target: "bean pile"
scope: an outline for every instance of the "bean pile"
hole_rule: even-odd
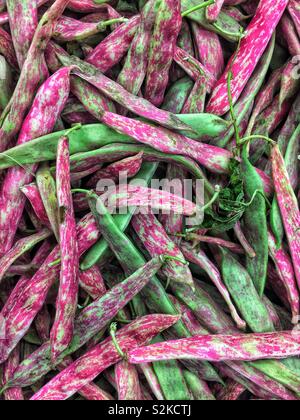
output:
[[[0,255],[0,400],[300,400],[300,255],[299,166],[300,114],[300,4],[298,0],[0,0]],[[178,192],[177,185],[190,185],[190,196]],[[153,181],[167,180],[173,189],[162,188]],[[203,191],[199,201],[199,184]]]

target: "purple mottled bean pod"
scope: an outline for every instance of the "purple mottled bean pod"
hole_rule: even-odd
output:
[[[64,107],[69,94],[70,85],[69,78],[71,68],[62,68],[48,79],[41,87],[38,92],[34,101],[31,109],[23,124],[18,140],[18,144],[20,145],[40,136],[47,134],[52,131],[57,119]],[[26,199],[19,188],[30,183],[38,166],[34,165],[24,169],[21,167],[13,167],[7,173],[2,186],[0,198],[0,212],[3,215],[0,220],[0,256],[7,252],[11,248],[20,219],[22,215]]]
[[[268,44],[278,23],[282,16],[288,4],[288,0],[267,0],[260,3],[255,15],[252,21],[248,27],[245,36],[242,38],[240,48],[237,54],[232,57],[225,71],[217,83],[209,102],[206,111],[220,116],[229,111],[228,86],[227,87],[228,74],[231,69],[233,74],[232,87],[231,85],[233,101],[235,103],[238,99],[256,67]]]
[[[6,2],[9,18],[9,22],[13,40],[15,50],[20,68],[22,68],[24,63],[34,35],[38,24],[38,13],[37,6],[38,8],[37,0],[7,0]]]
[[[140,383],[138,373],[135,366],[128,363],[127,361],[123,360],[115,365],[115,375],[118,393],[118,400],[142,400],[142,392]]]
[[[185,259],[182,253],[176,244],[170,240],[162,225],[159,222],[153,214],[136,214],[132,220],[132,225],[138,236],[152,257],[165,254],[171,255],[183,261],[184,263]],[[193,289],[194,289],[194,283],[189,267],[178,261],[169,260],[162,269],[162,273],[170,282],[181,285],[187,285]]]
[[[76,230],[76,223],[74,213],[71,189],[69,153],[69,141],[67,137],[62,137],[59,141],[57,155],[56,174],[58,207],[60,219],[60,228],[59,226],[60,242],[61,266],[59,291],[56,304],[56,317],[51,332],[51,349],[53,362],[69,345],[73,336],[74,320],[77,307],[78,295],[78,280],[79,260]]]
[[[145,92],[145,98],[158,107],[162,104],[169,79],[169,72],[173,59],[177,40],[181,27],[182,20],[181,15],[181,4],[180,0],[162,0],[159,4],[158,8],[150,46]]]
[[[8,381],[13,375],[20,362],[20,348],[21,347],[17,346],[9,358],[6,362],[3,367],[3,381],[4,383]],[[21,388],[17,387],[13,388],[11,388],[5,391],[4,396],[5,400],[24,400],[24,396]]]
[[[300,352],[300,331],[289,331],[287,332],[282,332],[258,334],[232,335],[220,335],[214,336],[210,335],[202,336],[196,336],[185,339],[168,341],[151,345],[146,347],[141,347],[131,351],[128,354],[128,361],[135,364],[166,360],[177,359],[181,360],[193,358],[217,362],[224,361],[253,361],[267,359],[283,359],[292,356],[299,356]]]
[[[286,169],[284,159],[277,145],[272,148],[271,156],[273,179],[278,202],[284,226],[288,241],[298,286],[300,285],[300,233],[299,229],[300,223],[300,214],[298,202],[290,182],[289,176]]]
[[[110,337],[78,359],[70,366],[56,376],[31,398],[33,400],[65,400],[74,394],[84,386],[96,378],[99,374],[110,366],[115,364],[121,360],[121,358],[114,345]],[[119,346],[125,351],[147,343],[160,332],[170,327],[178,321],[180,317],[167,315],[150,315],[136,320],[118,332],[116,337],[118,341]]]
[[[29,201],[37,217],[42,223],[44,225],[48,227],[50,227],[50,223],[39,191],[37,186],[35,183],[31,183],[33,184],[25,185],[20,188],[22,192],[26,197]]]

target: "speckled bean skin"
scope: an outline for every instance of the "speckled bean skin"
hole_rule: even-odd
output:
[[[60,373],[54,378],[32,397],[32,400],[64,400],[75,394],[80,388],[93,380],[104,370],[110,366],[120,361],[121,358],[112,342],[111,338],[108,338],[99,345],[86,353],[69,367]],[[123,351],[127,351],[140,345],[147,343],[160,332],[168,328],[178,321],[178,317],[167,315],[149,315],[138,319],[122,329],[117,335],[117,340]]]
[[[118,400],[142,400],[142,392],[139,379],[138,373],[135,366],[128,363],[128,362],[124,360],[119,362],[115,366],[115,375],[118,393]]]
[[[23,238],[16,242],[12,248],[0,259],[0,282],[1,282],[5,274],[11,265],[20,257],[31,249],[40,242],[41,242],[51,236],[51,232],[47,229],[44,229],[39,232],[33,235]]]
[[[285,250],[282,246],[278,248],[276,244],[275,239],[270,231],[268,236],[269,240],[269,252],[272,259],[275,264],[277,273],[281,280],[282,284],[285,288],[287,296],[290,306],[292,314],[292,323],[296,325],[299,321],[299,293],[297,287],[297,283],[295,278],[294,269],[291,261],[289,256]]]
[[[121,60],[126,53],[130,46],[136,32],[139,26],[141,19],[140,15],[138,15],[133,17],[127,22],[120,26],[116,29],[107,37],[87,56],[86,61],[91,64],[98,68],[101,72],[105,73],[109,70]]]
[[[177,40],[181,27],[182,20],[181,15],[181,4],[180,0],[162,0],[158,5],[156,19],[151,39],[145,91],[145,98],[158,107],[162,104],[165,92],[169,79],[169,73],[173,58]]]
[[[300,253],[300,233],[299,229],[300,221],[300,215],[298,202],[292,187],[290,183],[289,176],[286,169],[284,160],[278,146],[273,146],[271,154],[272,170],[275,189],[279,206],[283,221],[284,226],[288,241],[298,286],[300,285],[300,263],[299,259]]]
[[[10,311],[6,318],[6,339],[0,343],[0,360],[5,361],[11,352],[26,333],[35,317],[42,307],[45,301],[47,294],[54,282],[58,279],[60,270],[60,264],[50,265],[60,257],[59,249],[58,245],[51,253],[36,273],[23,289],[13,307]],[[79,251],[80,255],[92,246],[99,239],[99,233],[93,217],[89,214],[80,221],[77,227],[77,234],[79,246]]]
[[[109,165],[104,169],[101,169],[94,174],[87,183],[87,187],[95,188],[98,182],[102,179],[112,179],[118,181],[119,176],[125,173],[128,179],[132,178],[136,176],[140,170],[143,162],[143,152],[141,152],[136,155],[116,162]]]
[[[213,4],[207,7],[206,10],[206,16],[208,21],[210,22],[214,22],[217,20],[224,3],[224,0],[215,0],[215,4]]]
[[[7,61],[13,68],[18,69],[18,64],[11,37],[4,29],[0,28],[0,53],[5,57]]]
[[[258,62],[265,50],[280,19],[288,4],[288,0],[270,0],[261,2],[252,21],[248,27],[245,35],[242,39],[240,48],[232,67],[233,76],[232,85],[232,95],[234,103],[238,100],[244,88],[256,67]],[[219,115],[223,115],[229,111],[228,91],[227,86],[228,73],[234,57],[232,57],[225,71],[219,80],[214,90],[206,111]]]
[[[69,1],[70,0],[56,0],[54,4],[48,10],[44,15],[40,21],[36,31],[25,61],[15,90],[12,99],[10,106],[9,111],[5,117],[0,130],[0,152],[4,151],[7,147],[10,141],[20,130],[26,113],[34,97],[35,92],[40,83],[48,77],[48,72],[45,66],[43,54],[52,35],[58,18],[60,17]]]
[[[209,336],[196,336],[186,339],[169,341],[135,349],[128,352],[128,359],[130,363],[146,363],[161,360],[180,359],[193,358],[217,362],[224,361],[251,361],[267,359],[275,359],[286,358],[292,356],[299,356],[300,352],[300,331],[289,331],[287,332],[240,335],[236,336],[225,335]]]
[[[237,327],[243,330],[246,328],[246,324],[244,320],[240,317],[235,306],[232,301],[229,292],[224,284],[220,273],[216,266],[209,260],[204,251],[199,248],[194,250],[190,244],[183,242],[181,245],[181,249],[186,259],[190,262],[194,263],[202,268],[206,272],[210,279],[218,289],[220,293],[223,297],[227,304],[230,310],[232,318],[233,318],[237,325]]]
[[[224,59],[221,42],[218,36],[212,32],[206,30],[196,23],[192,21],[192,31],[194,40],[199,57],[200,62],[204,65],[211,74],[218,80],[222,73],[224,69]]]
[[[130,136],[142,143],[149,145],[155,149],[164,153],[179,154],[191,157],[198,161],[202,165],[214,172],[221,173],[227,173],[229,161],[231,157],[231,153],[223,149],[193,141],[186,137],[162,128],[152,126],[145,123],[110,113],[104,113],[102,120],[103,122],[117,131]]]
[[[29,275],[23,275],[19,280],[15,287],[12,291],[7,300],[1,311],[1,317],[2,315],[5,319],[14,306],[16,302],[18,302],[19,297],[22,293],[27,284],[30,280],[31,276]],[[50,241],[45,241],[40,247],[36,253],[32,261],[32,264],[37,265],[42,265],[45,260],[48,256],[52,248]]]
[[[73,342],[69,349],[58,359],[58,363],[62,361],[66,355],[71,354],[76,351],[84,345],[113,319],[122,308],[126,306],[129,301],[142,290],[145,285],[149,282],[151,278],[162,266],[162,260],[154,259],[142,267],[126,280],[109,291],[104,295],[88,306],[81,312],[75,321],[74,337]],[[47,342],[33,353],[25,363],[21,364],[12,381],[14,386],[17,383],[23,387],[33,383],[52,369],[50,342]]]
[[[73,336],[74,320],[77,308],[78,296],[78,281],[79,259],[76,231],[76,222],[74,214],[72,195],[71,190],[70,169],[69,142],[67,137],[62,137],[59,142],[57,155],[56,170],[57,197],[60,219],[59,233],[60,241],[61,266],[59,291],[56,303],[56,315],[50,336],[51,344],[52,360],[56,360],[58,356],[69,346]]]
[[[22,68],[24,63],[34,35],[36,28],[38,24],[38,17],[37,0],[7,0],[6,3],[9,17],[9,21],[10,27],[12,34],[14,46],[20,68]]]
[[[75,57],[68,57],[65,55],[59,55],[60,61],[64,64],[68,63],[76,66],[73,73],[90,83],[98,89],[105,95],[134,113],[140,116],[172,129],[192,131],[191,128],[174,115],[168,112],[157,108],[149,102],[144,99],[134,95],[127,91],[120,85],[104,75],[93,66],[86,63]]]
[[[126,60],[117,80],[119,84],[123,86],[127,91],[137,95],[140,91],[146,75],[148,63],[148,56],[153,27],[155,19],[155,9],[154,11],[155,0],[150,0],[141,12],[141,21],[129,49]]]
[[[19,145],[23,144],[33,139],[51,132],[64,106],[69,95],[69,75],[72,68],[63,68],[53,75],[42,85],[37,94],[30,111],[23,124],[18,140]],[[30,167],[26,170],[20,167],[11,168],[7,173],[1,189],[0,202],[0,256],[7,252],[11,248],[15,235],[19,221],[22,215],[26,198],[22,193],[20,189],[22,186],[30,183],[33,177],[32,173],[36,172],[37,166],[35,165]]]
[[[14,373],[14,372],[18,366],[20,361],[20,346],[17,346],[9,358],[6,362],[3,367],[3,381],[4,383],[8,381]],[[16,388],[11,388],[5,391],[4,395],[4,399],[7,400],[17,401],[24,400],[24,396],[21,388],[19,387],[14,387]]]
[[[136,214],[132,220],[132,225],[138,236],[152,257],[165,254],[171,255],[185,261],[185,259],[182,253],[176,244],[170,239],[162,226],[153,214],[141,215],[143,214]],[[188,266],[176,261],[168,261],[161,273],[174,284],[174,288],[178,282],[181,285],[187,285],[193,289],[194,285],[192,275]]]
[[[96,3],[92,0],[70,0],[68,3],[68,8],[79,13],[90,13],[97,12],[100,8],[100,10],[106,5],[103,3],[115,3],[115,1],[113,0],[100,0]]]
[[[106,291],[106,287],[101,273],[98,267],[96,265],[91,268],[87,270],[83,271],[79,271],[79,284],[82,289],[90,296],[95,300],[105,295]]]
[[[108,202],[109,206],[120,208],[140,207],[147,209],[158,209],[169,212],[170,211],[187,216],[192,216],[196,214],[197,206],[193,203],[169,192],[132,185],[120,185],[116,191],[116,193],[110,193],[110,192],[103,194],[102,198],[103,202]]]
[[[43,203],[42,199],[37,186],[35,183],[30,183],[32,184],[24,185],[21,189],[22,193],[24,194],[29,201],[36,215],[43,225],[50,227],[50,223]]]

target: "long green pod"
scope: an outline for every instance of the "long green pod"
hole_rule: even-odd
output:
[[[256,193],[256,195],[251,205],[246,208],[243,219],[244,226],[246,235],[256,254],[255,258],[246,257],[246,267],[260,296],[262,296],[264,292],[267,275],[268,257],[268,240],[267,215],[266,201],[264,197],[264,190],[262,182],[255,169],[249,160],[247,152],[247,146],[244,146],[243,151],[243,158],[241,166],[246,200],[250,201]]]
[[[59,216],[58,207],[56,189],[56,184],[54,179],[51,174],[49,166],[46,164],[42,164],[38,169],[36,177],[36,181],[45,210],[51,225],[51,227],[58,242],[59,242],[59,223],[58,214]]]
[[[234,301],[246,322],[253,332],[267,332],[274,331],[274,327],[271,319],[270,319],[268,311],[254,286],[253,282],[246,269],[234,258],[230,252],[225,249],[222,249],[222,277]]]
[[[157,362],[153,363],[153,368],[156,375],[160,384],[166,400],[176,400],[174,401],[183,400],[190,400],[192,399],[179,364],[176,360],[173,360],[165,362]],[[163,336],[159,335],[151,342],[155,343],[163,340]]]

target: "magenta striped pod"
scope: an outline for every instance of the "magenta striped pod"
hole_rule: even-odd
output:
[[[188,75],[191,78],[196,82],[200,76],[205,76],[209,93],[216,83],[215,77],[206,67],[193,57],[179,47],[176,47],[174,55],[174,60]]]
[[[238,254],[244,254],[245,252],[242,246],[232,242],[219,238],[195,234],[191,233],[186,236],[186,240],[194,242],[193,243],[193,248],[197,245],[201,244],[202,243],[206,243],[220,246],[228,249],[232,252]]]
[[[182,112],[184,114],[191,114],[204,113],[207,93],[207,86],[205,76],[200,76],[198,80],[196,81],[192,90],[183,107]]]
[[[294,76],[294,73],[296,69],[297,63],[293,59],[288,62],[284,68],[281,78],[281,85],[279,99],[280,97],[280,105],[282,105],[285,100],[293,98],[297,93],[299,89],[300,85],[300,79]]]
[[[122,360],[115,365],[115,378],[117,386],[118,396],[118,400],[143,400],[141,386],[137,369],[134,365],[129,364],[126,360]]]
[[[20,362],[20,346],[17,346],[3,366],[3,383],[4,383],[8,382],[13,375]],[[7,400],[20,401],[24,400],[24,397],[22,389],[23,388],[17,387],[13,388],[11,388],[5,391],[4,394],[4,399]]]
[[[255,366],[259,366],[259,362],[254,362],[253,364],[249,364],[241,362],[227,362],[226,365],[236,374],[241,378],[242,385],[244,380],[250,381],[250,389],[247,382],[247,388],[251,393],[252,391],[251,387],[255,386],[254,391],[254,395],[256,395],[258,389],[259,392],[268,393],[270,398],[278,398],[284,400],[293,400],[297,399],[294,393],[278,382],[262,372],[258,370]],[[274,366],[277,362],[274,360],[269,362]],[[222,371],[224,366],[222,363]],[[232,378],[232,374],[228,376]],[[263,363],[265,361],[260,361]]]
[[[174,304],[176,308],[181,315],[181,319],[182,321],[190,332],[192,336],[197,335],[204,335],[209,334],[207,330],[203,327],[195,316],[192,310],[191,310],[177,300],[173,295],[169,295],[170,298]]]
[[[34,35],[38,24],[38,5],[36,0],[32,1],[33,0],[7,0],[6,2],[9,18],[9,22],[13,40],[14,46],[20,69],[22,69],[24,63]]]
[[[0,7],[1,12],[0,15],[0,25],[5,25],[3,24],[9,23],[9,16],[7,11],[2,11],[6,8],[4,6],[2,7]],[[49,1],[47,0],[38,0],[37,3],[38,7],[42,6],[43,5]]]
[[[230,6],[234,6],[242,4],[247,2],[249,0],[225,0],[224,3],[226,5]]]
[[[215,0],[215,3],[211,5],[209,5],[206,9],[206,17],[209,22],[213,22],[217,21],[218,18],[224,3],[224,0]]]
[[[91,382],[83,387],[78,392],[82,397],[89,401],[110,401],[115,399],[107,392],[102,389],[97,385],[95,383]],[[59,364],[58,369],[60,371],[62,371],[73,363],[73,361],[71,357],[67,357]]]
[[[0,145],[0,152],[4,151],[13,137],[17,135],[22,126],[25,115],[31,104],[36,90],[40,83],[48,77],[48,70],[45,65],[44,55],[43,54],[50,39],[53,33],[57,20],[62,14],[69,0],[56,0],[43,16],[39,23],[29,50],[20,75],[17,85],[10,103],[10,107],[2,123],[0,131],[1,142]]]
[[[35,183],[31,183],[20,188],[22,192],[26,197],[29,201],[37,217],[41,222],[41,223],[49,228],[50,228],[50,223],[40,194],[37,186]]]
[[[92,0],[69,0],[68,4],[68,8],[78,13],[92,13],[102,9],[106,6],[104,3],[115,3],[115,1],[113,0],[109,0],[104,2],[103,0],[98,1],[97,3]]]
[[[63,64],[68,63],[72,66],[75,66],[73,73],[91,84],[101,91],[105,95],[127,109],[136,114],[166,127],[176,130],[183,130],[192,131],[191,127],[184,123],[173,114],[158,108],[153,105],[148,101],[140,97],[134,95],[127,91],[120,85],[104,75],[92,65],[88,64],[77,58],[59,54],[59,59]],[[103,111],[100,109],[101,121],[103,117]]]
[[[105,73],[109,70],[114,66],[119,63],[124,56],[128,50],[139,26],[141,19],[140,15],[138,15],[133,17],[127,22],[120,26],[116,29],[107,37],[91,52],[86,59],[87,62],[94,65],[96,67],[102,72]]]
[[[282,286],[285,288],[287,297],[289,302],[292,314],[292,323],[296,325],[299,321],[299,311],[300,309],[299,294],[295,277],[293,265],[288,254],[282,246],[279,248],[277,247],[275,239],[270,231],[268,236],[269,240],[269,249],[270,255],[275,265],[277,273],[280,279]]]
[[[277,145],[272,148],[271,156],[273,179],[277,198],[284,226],[288,241],[296,277],[299,287],[300,283],[300,233],[299,229],[300,223],[300,214],[298,202],[290,182],[289,176],[286,169],[284,159]]]
[[[180,360],[189,359],[197,359],[215,362],[228,361],[252,361],[268,359],[283,359],[294,356],[299,356],[300,352],[300,331],[288,331],[286,332],[266,333],[262,334],[228,335],[218,335],[214,336],[210,335],[195,336],[191,338],[168,341],[163,342],[144,347],[137,348],[128,352],[128,362],[135,364],[176,359]]]
[[[56,172],[57,195],[60,223],[59,228],[61,265],[59,290],[56,305],[56,314],[50,335],[52,359],[54,362],[60,354],[67,348],[72,340],[73,334],[74,322],[78,300],[78,286],[79,258],[76,231],[76,222],[74,213],[71,189],[70,170],[69,141],[67,137],[62,137],[59,141],[57,153]]]
[[[289,298],[285,289],[285,288],[282,283],[282,279],[279,276],[274,266],[269,264],[268,268],[267,287],[273,291],[280,300],[284,307],[288,309],[289,311],[290,307]]]
[[[60,251],[59,246],[56,246],[32,278],[24,286],[13,306],[6,317],[6,339],[0,343],[0,362],[5,361],[11,352],[26,333],[45,302],[48,293],[53,284],[59,278],[60,268],[60,264],[56,262],[60,257]],[[77,235],[80,255],[86,251],[99,240],[99,233],[94,219],[90,213],[77,224]],[[27,303],[31,303],[30,307]]]
[[[249,135],[251,134],[256,121],[261,112],[271,105],[276,93],[279,89],[282,75],[282,68],[278,68],[280,69],[275,70],[271,76],[265,87],[263,87],[256,97],[254,108],[247,128],[247,134]]]
[[[6,318],[23,292],[24,289],[27,285],[30,280],[30,275],[23,275],[18,282],[10,294],[3,307],[1,311],[1,316]],[[50,241],[44,241],[38,250],[32,261],[32,264],[38,266],[42,264],[48,256],[51,250],[51,245]]]
[[[57,242],[59,242],[59,215],[57,198],[56,187],[56,183],[53,177],[49,167],[48,163],[42,163],[39,167],[36,174],[36,182],[41,199],[48,219],[53,232],[56,238]]]
[[[299,56],[300,54],[300,41],[296,29],[292,20],[289,16],[288,14],[284,14],[281,20],[280,25],[280,31],[281,35],[286,43],[289,51],[292,56]]]
[[[217,34],[214,33],[202,28],[196,23],[192,21],[191,26],[194,40],[200,61],[206,68],[215,78],[217,80],[221,75],[224,69],[224,59],[222,47],[220,40]]]
[[[34,400],[65,400],[73,395],[84,386],[95,379],[100,373],[112,365],[116,364],[122,359],[115,347],[110,337],[86,353],[67,368],[56,376],[36,393],[31,399]],[[178,321],[179,317],[166,315],[150,315],[137,319],[130,324],[119,331],[116,336],[119,345],[124,352],[141,345],[147,343],[160,332],[170,327]]]
[[[147,73],[148,61],[148,56],[153,27],[155,19],[155,8],[154,10],[155,0],[150,0],[143,9],[141,13],[141,21],[130,47],[123,67],[117,79],[118,83],[124,87],[128,91],[136,95],[139,93]]]
[[[18,69],[18,64],[11,36],[7,33],[4,29],[0,28],[0,51],[1,55],[3,55],[7,61],[14,69]]]
[[[102,296],[106,293],[106,287],[101,273],[98,267],[96,265],[91,268],[85,271],[79,271],[79,285],[91,298],[95,300]]]
[[[246,389],[243,385],[238,383],[231,379],[226,380],[226,386],[222,389],[218,395],[218,400],[233,401],[238,400],[241,396],[246,390]]]
[[[185,259],[178,246],[170,240],[162,225],[159,222],[153,214],[135,214],[132,220],[132,226],[145,247],[151,256],[154,257],[160,255],[169,255],[177,258],[183,261],[183,263],[173,260],[167,261],[165,265],[161,271],[165,278],[170,280],[170,282],[174,284],[174,287],[184,285],[194,289],[194,283],[191,272],[188,266],[184,265]]]
[[[196,215],[197,209],[197,205],[192,202],[169,192],[160,190],[152,189],[145,187],[133,185],[120,185],[115,192],[109,191],[101,196],[102,201],[108,204],[108,208],[116,208],[127,209],[131,207],[138,207],[149,210],[155,209],[164,211],[165,212],[173,212],[187,216],[192,216]]]
[[[228,165],[231,157],[231,153],[223,149],[194,141],[184,136],[159,127],[155,127],[151,125],[115,114],[105,112],[103,116],[102,121],[109,126],[113,128],[117,131],[128,135],[142,143],[150,146],[157,150],[165,153],[186,155],[196,160],[199,163],[213,172],[224,173],[228,172]]]
[[[158,107],[162,104],[167,86],[169,81],[169,72],[173,60],[176,43],[181,27],[182,22],[181,13],[181,4],[180,0],[163,0],[158,4],[156,18],[151,39],[149,53],[149,58],[146,81],[145,92],[145,98]]]
[[[29,251],[35,246],[39,243],[51,236],[51,232],[46,228],[35,234],[21,239],[17,241],[14,245],[0,260],[0,282],[1,282],[5,274],[13,263],[20,257]]]
[[[37,94],[30,111],[23,124],[18,140],[18,145],[23,144],[33,139],[51,132],[59,115],[64,107],[69,94],[69,77],[71,68],[62,68],[48,79],[40,88]],[[0,198],[0,209],[2,216],[0,220],[0,256],[7,252],[11,248],[20,219],[22,215],[26,199],[20,188],[32,181],[33,175],[38,166],[34,165],[24,169],[21,167],[14,167],[8,170],[2,186]]]
[[[236,324],[239,329],[244,330],[246,329],[246,323],[240,316],[232,301],[229,293],[223,281],[220,273],[216,266],[210,261],[204,252],[199,248],[195,249],[187,243],[181,242],[181,249],[185,257],[188,261],[193,263],[197,265],[205,271],[224,299],[228,306],[232,317]]]
[[[127,179],[132,178],[136,176],[140,170],[143,162],[143,152],[138,153],[138,154],[113,163],[109,165],[105,168],[98,171],[89,180],[86,184],[87,187],[95,188],[100,180],[109,179],[118,180],[119,177],[126,175]]]
[[[300,6],[298,1],[296,0],[290,0],[288,7],[288,10],[292,18],[297,31],[299,38],[300,36]]]
[[[264,52],[267,47],[272,35],[288,4],[288,0],[267,0],[260,3],[255,15],[247,29],[245,36],[242,38],[240,48],[237,55],[232,56],[225,71],[217,83],[215,87],[206,110],[207,112],[219,115],[223,115],[230,110],[228,96],[228,89],[227,84],[229,69],[233,74],[233,78],[231,86],[233,100],[234,104],[238,99],[251,76]],[[260,30],[263,27],[267,29],[264,31]]]

